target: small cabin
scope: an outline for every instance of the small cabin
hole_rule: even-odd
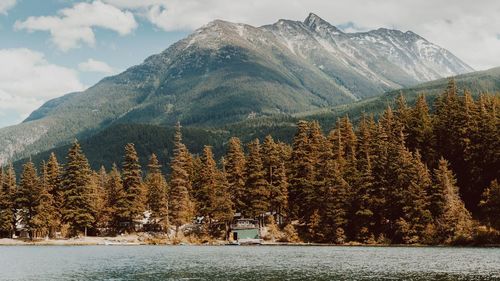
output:
[[[237,241],[241,243],[260,243],[260,234],[259,221],[252,219],[236,219],[231,226],[231,237],[233,241]]]

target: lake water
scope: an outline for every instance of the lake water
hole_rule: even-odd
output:
[[[206,246],[42,246],[14,246],[0,248],[0,280],[500,280],[500,248],[449,248],[363,247],[312,247],[304,246],[296,247],[258,246],[254,247],[234,246],[210,247]]]

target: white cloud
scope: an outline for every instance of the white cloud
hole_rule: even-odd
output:
[[[16,5],[16,0],[1,0],[0,3],[0,14],[6,14],[7,11]]]
[[[45,59],[43,54],[38,52],[22,48],[24,49],[0,49],[0,65],[5,66],[0,68],[0,111],[14,111],[19,119],[24,119],[34,110],[40,106],[46,101],[70,92],[81,91],[84,87],[78,78],[76,71],[57,65],[51,64]]]
[[[116,70],[109,65],[105,62],[89,58],[87,61],[83,62],[78,65],[78,69],[81,71],[88,72],[94,72],[106,74],[111,74],[116,73]]]
[[[276,22],[279,18],[302,20],[306,17],[308,12],[313,12],[334,24],[354,23],[356,27],[366,30],[382,27],[400,29],[404,31],[411,30],[451,51],[470,65],[478,69],[483,69],[500,65],[500,41],[497,37],[500,24],[500,0],[483,0],[479,2],[466,0],[417,1],[409,0],[386,0],[382,1],[364,0],[337,0],[333,1],[317,0],[258,0],[246,1],[224,0],[146,0],[142,1],[126,0],[102,0],[116,7],[134,10],[136,14],[145,18],[158,27],[166,31],[179,30],[193,30],[215,19],[220,19],[257,25],[261,25]]]
[[[15,24],[15,29],[20,30],[26,30],[30,32],[37,31],[46,31],[50,32],[52,40],[60,50],[66,51],[70,49],[79,47],[81,42],[94,47],[96,39],[93,28],[98,27],[111,30],[123,35],[127,35],[137,27],[137,23],[132,13],[127,11],[122,11],[117,7],[103,3],[99,1],[95,1],[91,3],[76,3],[73,7],[60,10],[57,16],[50,16],[30,17],[24,21],[17,21]]]

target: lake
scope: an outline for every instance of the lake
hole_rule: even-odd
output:
[[[271,246],[220,246],[216,247],[204,246],[2,246],[0,250],[0,280],[431,280],[500,280],[500,248],[402,247],[355,247]]]

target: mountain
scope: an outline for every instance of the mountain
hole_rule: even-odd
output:
[[[311,13],[304,22],[281,20],[274,24],[257,27],[217,20],[202,27],[159,54],[149,57],[141,64],[130,68],[118,75],[106,78],[84,92],[74,93],[49,101],[29,116],[22,124],[0,129],[0,165],[11,159],[18,159],[68,143],[75,138],[84,139],[117,124],[138,124],[169,125],[179,120],[186,126],[212,128],[239,122],[249,118],[282,115],[286,116],[351,103],[381,94],[388,90],[414,85],[424,81],[472,71],[472,69],[448,51],[431,43],[414,33],[383,29],[359,33],[345,33]]]
[[[414,104],[419,94],[424,94],[428,103],[432,107],[435,97],[443,92],[446,88],[449,82],[449,78],[443,78],[413,86],[396,90],[390,91],[380,96],[368,99],[351,104],[342,106],[338,106],[333,109],[337,114],[328,113],[318,114],[309,114],[317,119],[324,118],[330,115],[333,123],[339,113],[346,114],[350,116],[358,117],[363,112],[376,114],[381,112],[386,109],[388,105],[393,105],[397,97],[402,94],[409,104]],[[453,77],[459,93],[463,93],[464,89],[470,91],[472,95],[476,97],[482,93],[487,93],[500,95],[500,67],[459,75]]]

